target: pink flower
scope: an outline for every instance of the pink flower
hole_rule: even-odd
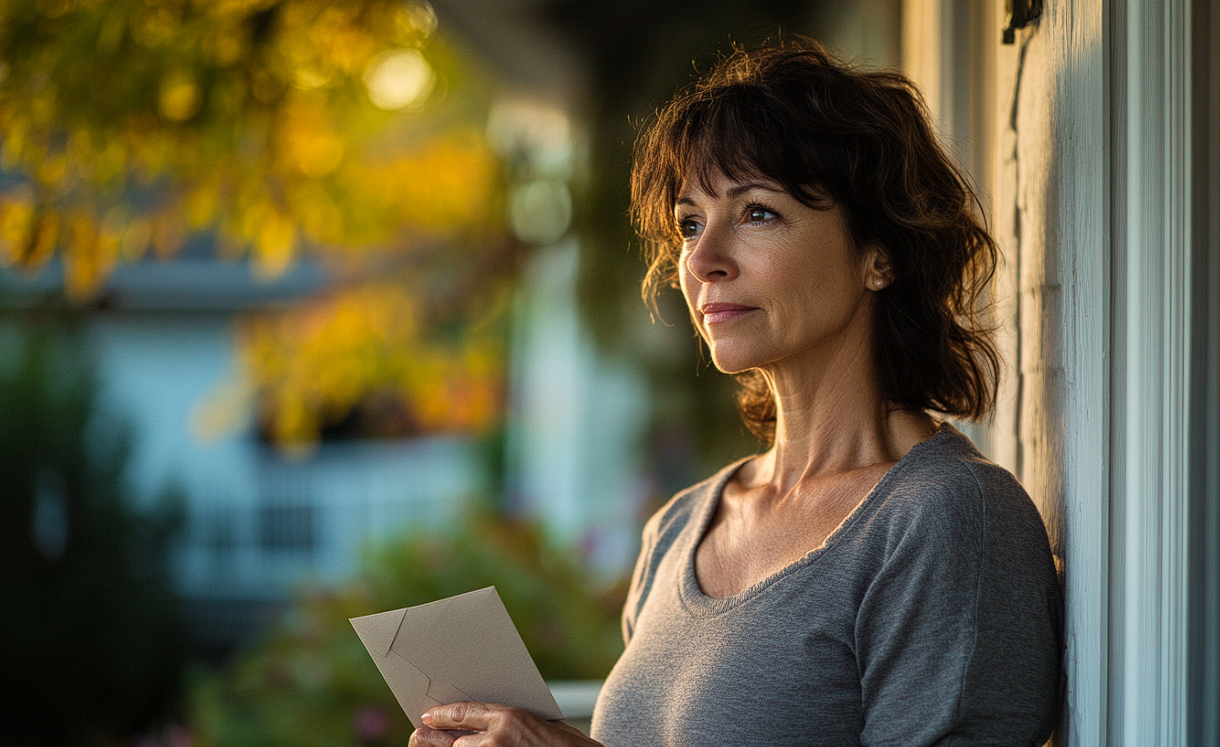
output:
[[[353,729],[358,737],[363,741],[372,741],[378,739],[386,734],[390,727],[390,718],[384,709],[376,707],[367,707],[357,712],[353,717]]]

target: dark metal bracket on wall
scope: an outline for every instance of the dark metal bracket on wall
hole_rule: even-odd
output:
[[[1015,33],[1017,29],[1023,28],[1037,19],[1041,14],[1043,4],[1042,0],[1005,0],[1005,26],[1002,33],[1002,43],[1012,45],[1015,41]]]

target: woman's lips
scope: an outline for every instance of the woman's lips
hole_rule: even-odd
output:
[[[700,308],[705,323],[711,325],[726,322],[757,309],[756,307],[752,307],[729,303],[707,303]]]

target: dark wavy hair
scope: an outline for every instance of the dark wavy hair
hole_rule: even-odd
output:
[[[818,42],[802,37],[787,37],[754,49],[736,48],[691,86],[679,92],[642,130],[636,141],[632,177],[632,215],[649,267],[643,283],[643,297],[653,307],[662,286],[678,286],[678,260],[683,243],[672,211],[685,179],[694,178],[706,185],[717,170],[734,180],[760,176],[773,181],[812,208],[841,207],[857,251],[879,245],[887,261],[891,283],[877,294],[873,348],[883,396],[894,407],[980,420],[993,409],[998,383],[999,360],[990,329],[981,323],[980,300],[995,271],[997,246],[981,221],[978,198],[936,139],[921,95],[910,80],[898,72],[859,69],[834,59]],[[776,406],[771,390],[758,370],[739,374],[739,410],[751,431],[769,443],[774,437]]]

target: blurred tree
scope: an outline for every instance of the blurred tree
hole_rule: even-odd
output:
[[[259,432],[285,449],[307,448],[319,437],[401,437],[423,432],[486,433],[497,423],[501,411],[505,353],[503,340],[504,310],[486,299],[472,298],[460,308],[475,325],[438,317],[405,281],[353,285],[315,298],[287,312],[253,315],[243,319],[239,337],[240,361],[248,378],[240,385],[258,391]]]
[[[121,0],[13,0],[0,7],[0,129],[4,134],[1,167],[19,179],[0,197],[5,257],[11,264],[38,265],[59,249],[65,261],[67,290],[78,296],[90,293],[119,259],[137,259],[148,250],[171,257],[191,231],[216,230],[224,253],[249,252],[256,271],[270,277],[282,271],[304,244],[335,250],[424,250],[431,240],[485,230],[495,184],[495,163],[483,142],[478,96],[456,96],[424,117],[401,116],[400,109],[422,109],[460,76],[455,55],[432,37],[436,22],[428,7],[394,0],[223,0],[218,2]]]
[[[414,536],[373,551],[360,581],[335,594],[317,591],[302,596],[277,629],[219,673],[198,673],[192,686],[191,725],[193,744],[259,747],[307,747],[339,744],[404,745],[412,728],[350,624],[348,618],[427,602],[494,584],[542,673],[547,679],[604,678],[623,647],[618,621],[625,590],[622,584],[601,592],[577,556],[548,544],[538,525],[474,515],[459,531],[446,538]]]
[[[0,262],[36,270],[54,257],[61,259],[68,298],[88,300],[119,261],[174,257],[194,232],[210,236],[220,257],[246,258],[259,277],[274,278],[304,252],[327,263],[339,282],[327,302],[310,304],[305,321],[252,322],[247,331],[249,373],[259,395],[265,433],[284,442],[309,443],[330,423],[348,416],[355,402],[375,395],[396,400],[425,424],[436,420],[430,387],[436,366],[477,388],[479,405],[441,425],[469,429],[492,421],[498,392],[483,371],[499,350],[490,342],[456,344],[455,330],[486,323],[515,265],[515,247],[501,228],[501,167],[483,137],[489,86],[459,53],[436,36],[436,19],[427,3],[383,0],[9,0],[0,7]],[[350,307],[366,309],[359,362],[352,363]],[[387,360],[406,345],[428,362],[408,369]],[[282,381],[278,365],[307,372]]]
[[[22,332],[8,326],[2,328],[0,360],[0,568],[0,668],[9,686],[0,702],[0,745],[102,745],[164,718],[177,693],[182,646],[176,604],[167,587],[168,543],[179,522],[172,501],[144,513],[132,510],[121,477],[126,460],[124,429],[94,412],[92,386],[73,333],[58,324],[44,322]]]

